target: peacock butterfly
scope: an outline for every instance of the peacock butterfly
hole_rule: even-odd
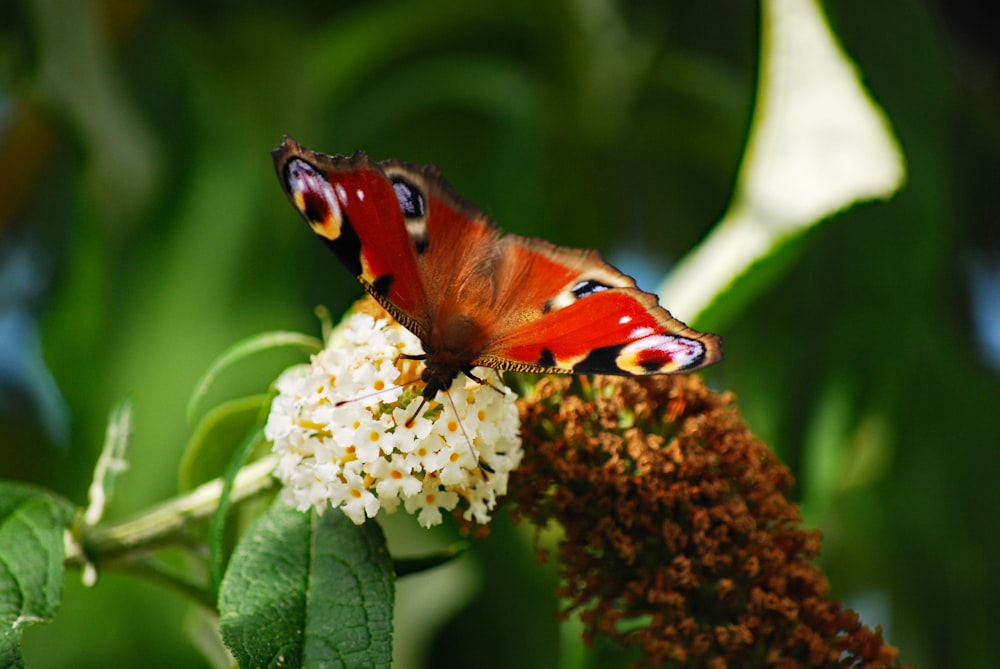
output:
[[[690,329],[658,304],[656,296],[638,289],[634,280],[605,262],[597,251],[560,247],[541,239],[501,233],[495,223],[454,191],[435,166],[420,167],[395,160],[375,162],[359,151],[348,157],[313,153],[288,136],[272,154],[278,177],[288,197],[309,224],[368,291],[400,323],[420,339],[424,348],[423,400],[431,400],[461,373],[483,383],[470,372],[478,366],[516,372],[631,375],[689,372],[721,360],[720,337]]]

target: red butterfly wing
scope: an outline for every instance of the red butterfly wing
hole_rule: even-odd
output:
[[[502,240],[508,245],[502,272],[510,291],[528,296],[515,309],[511,310],[477,363],[522,371],[633,375],[686,372],[714,363],[721,358],[719,337],[690,329],[659,305],[656,296],[639,290],[633,279],[606,263],[597,252],[558,247],[541,240],[509,235]],[[519,290],[526,283],[535,290]]]
[[[457,374],[479,364],[504,370],[550,373],[650,374],[692,371],[722,358],[718,337],[690,329],[660,306],[655,296],[637,289],[634,280],[603,261],[597,252],[558,247],[544,240],[510,235],[501,237],[496,225],[478,209],[458,196],[433,166],[422,168],[397,161],[374,162],[358,152],[350,158],[313,153],[288,138],[274,153],[276,169],[286,193],[312,227],[388,311],[422,340],[428,356],[425,377],[429,397],[446,388]]]
[[[379,165],[359,152],[350,157],[330,156],[305,149],[289,137],[272,153],[280,182],[289,198],[314,230],[369,291],[396,319],[422,339],[427,336],[427,323],[419,316],[427,312],[427,298],[417,259],[418,249],[407,227],[407,216],[421,214],[423,206],[418,193],[411,193],[410,210],[406,212],[400,188],[387,177]]]

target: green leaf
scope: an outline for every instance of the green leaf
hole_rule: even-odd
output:
[[[259,394],[225,402],[212,409],[200,420],[189,441],[182,456],[179,471],[179,490],[187,491],[222,474],[229,465],[235,451],[244,440],[248,432],[258,424],[262,411],[271,399],[269,394]]]
[[[276,331],[258,334],[247,338],[229,347],[213,362],[199,381],[187,404],[186,415],[189,423],[192,421],[200,402],[207,393],[215,379],[221,372],[243,359],[259,352],[281,347],[297,347],[310,354],[319,352],[323,346],[322,341],[314,337],[296,332]]]
[[[762,4],[760,67],[754,115],[730,208],[708,238],[684,259],[658,291],[663,302],[687,322],[705,327],[702,313],[715,308],[710,320],[721,321],[716,304],[725,295],[725,314],[729,319],[748,302],[736,304],[736,298],[750,300],[777,276],[774,265],[762,262],[827,218],[857,202],[891,197],[905,181],[905,161],[886,115],[865,90],[856,66],[841,48],[816,0],[791,3],[768,0]],[[751,284],[755,290],[733,290],[737,283]]]
[[[60,602],[64,573],[64,550],[63,535],[73,516],[73,507],[67,502],[45,491],[24,485],[0,481],[0,667],[23,667],[19,644],[21,632],[28,625],[51,620]]]
[[[236,548],[220,590],[219,603],[223,639],[242,667],[390,667],[392,652],[393,573],[381,529],[374,521],[358,527],[343,514],[333,510],[319,517],[315,512],[301,513],[278,500],[267,513],[256,521]]]

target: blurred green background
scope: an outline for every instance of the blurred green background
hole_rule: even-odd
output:
[[[82,504],[111,404],[131,392],[137,405],[132,463],[110,515],[124,517],[177,492],[177,460],[190,434],[183,406],[200,373],[221,350],[241,337],[269,329],[318,330],[312,307],[323,303],[339,314],[362,291],[291,210],[274,177],[269,152],[286,132],[313,149],[437,163],[458,191],[511,231],[602,251],[649,290],[726,210],[752,110],[758,45],[758,6],[729,0],[683,3],[576,0],[540,2],[152,2],[141,0],[19,0],[0,3],[0,477],[41,483]],[[716,388],[734,390],[751,427],[795,470],[807,522],[825,532],[822,561],[837,595],[859,610],[868,625],[882,624],[904,660],[927,668],[1000,666],[996,625],[1000,455],[1000,57],[981,3],[843,0],[826,5],[831,23],[891,120],[908,161],[909,184],[892,202],[856,207],[811,232],[763,294],[720,326],[728,358],[705,375]],[[613,665],[598,652],[579,660],[558,637],[551,569],[536,568],[524,534],[502,524],[441,586],[425,575],[401,581],[401,607],[441,625],[430,631],[400,624],[401,666],[556,666]],[[71,573],[57,621],[27,631],[24,650],[30,667],[206,667],[185,631],[197,618],[182,598],[154,584],[110,572],[90,591]],[[243,366],[223,379],[210,400],[261,391],[293,357],[275,355]],[[394,517],[388,529],[403,548],[413,527]]]

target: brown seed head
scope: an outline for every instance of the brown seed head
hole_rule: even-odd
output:
[[[559,552],[563,583],[558,593],[583,620],[588,643],[599,633],[643,652],[642,664],[661,666],[676,662],[688,667],[895,667],[897,650],[885,643],[880,629],[871,630],[839,602],[826,599],[830,584],[812,560],[819,553],[820,533],[802,528],[798,507],[786,497],[793,480],[787,468],[751,434],[732,405],[732,396],[708,391],[698,376],[654,376],[641,379],[603,377],[592,381],[546,377],[521,404],[525,459],[511,480],[509,500],[515,504],[514,515],[544,528],[553,519],[565,529]]]

